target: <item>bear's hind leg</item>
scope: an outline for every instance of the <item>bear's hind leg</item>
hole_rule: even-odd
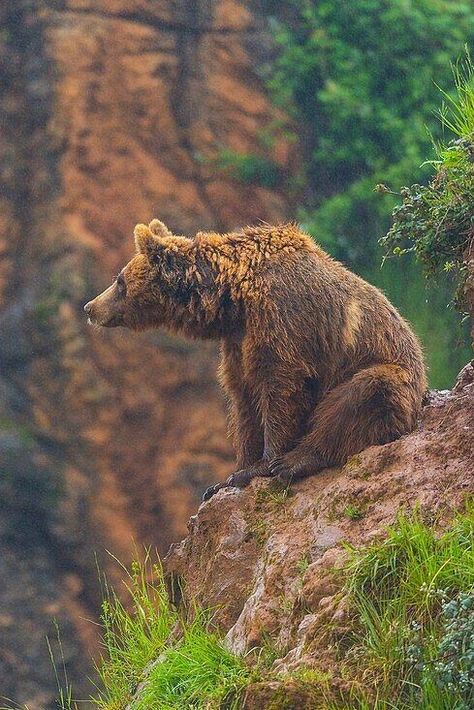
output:
[[[271,473],[286,482],[311,475],[326,467],[344,464],[349,457],[372,445],[387,443],[412,430],[415,425],[420,406],[422,393],[408,372],[398,365],[380,365],[364,369],[357,373],[349,380],[337,386],[326,394],[314,410],[311,429],[293,450],[271,461],[269,467]]]

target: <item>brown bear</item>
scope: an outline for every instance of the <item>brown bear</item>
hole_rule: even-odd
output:
[[[350,456],[371,445],[387,443],[414,429],[426,384],[422,352],[414,332],[380,291],[335,261],[294,224],[250,227],[229,234],[199,233],[193,238],[173,235],[159,220],[153,220],[148,227],[140,224],[135,229],[136,254],[123,269],[111,286],[84,307],[91,322],[105,327],[122,326],[137,330],[164,326],[187,336],[220,340],[221,346],[220,380],[230,400],[230,425],[239,469],[226,482],[207,489],[205,500],[223,486],[245,486],[254,476],[277,476],[286,482],[316,473],[325,467],[343,464]]]

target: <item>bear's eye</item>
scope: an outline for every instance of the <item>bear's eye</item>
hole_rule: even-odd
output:
[[[125,279],[122,272],[120,272],[117,277],[116,279],[117,289],[118,295],[121,297],[125,296],[126,292],[126,284]]]

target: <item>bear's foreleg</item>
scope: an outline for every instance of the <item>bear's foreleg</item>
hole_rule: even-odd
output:
[[[255,477],[261,475],[268,475],[268,461],[263,461],[264,441],[264,430],[255,404],[246,388],[242,388],[242,390],[232,396],[229,417],[229,430],[233,443],[236,455],[238,471],[233,474],[223,482],[215,484],[207,488],[203,495],[203,501],[207,500],[219,490],[225,487],[245,487]]]
[[[264,432],[261,420],[255,403],[252,399],[251,395],[246,388],[242,388],[242,391],[233,396],[230,408],[229,417],[229,429],[236,457],[237,469],[243,469],[249,467],[262,460],[264,448]]]
[[[253,419],[259,413],[259,423],[255,425],[262,448],[259,460],[251,462],[245,465],[223,482],[210,487],[204,493],[203,500],[207,500],[223,487],[237,487],[241,488],[247,486],[253,478],[272,475],[268,466],[269,462],[277,456],[292,449],[301,435],[301,423],[305,413],[305,409],[300,392],[296,387],[291,387],[288,382],[287,372],[283,380],[273,376],[264,382],[258,393],[259,406],[251,409]],[[248,443],[242,449],[242,442],[238,441],[238,426],[235,430],[238,461],[246,460],[238,455],[247,450]],[[251,433],[251,425],[248,430],[244,425],[244,431],[249,438],[243,441],[255,441],[255,430]],[[240,409],[240,418],[235,421],[250,423],[252,419],[244,419]]]

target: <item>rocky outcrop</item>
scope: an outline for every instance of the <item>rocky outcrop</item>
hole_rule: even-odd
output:
[[[96,617],[98,601],[94,551],[107,569],[106,548],[126,561],[137,543],[155,546],[162,550],[185,533],[185,521],[195,508],[206,485],[230,472],[232,457],[225,433],[224,406],[215,383],[215,348],[187,343],[161,334],[138,336],[115,332],[97,333],[86,326],[81,305],[107,285],[131,252],[133,224],[158,215],[178,232],[185,233],[208,227],[226,229],[260,219],[276,221],[286,216],[287,207],[277,191],[237,183],[214,168],[214,159],[223,147],[242,152],[259,152],[259,133],[275,116],[256,71],[270,46],[261,18],[249,0],[126,0],[20,0],[0,5],[1,109],[4,117],[0,151],[0,171],[5,188],[0,195],[0,459],[2,463],[0,558],[2,564],[0,658],[0,693],[42,710],[53,707],[55,684],[43,639],[57,616],[61,628],[66,659],[78,696],[86,696],[87,659],[94,640],[82,618]],[[273,159],[284,168],[288,159],[285,146],[276,140]]]
[[[270,480],[256,480],[245,490],[229,489],[221,491],[201,507],[189,524],[189,534],[183,542],[172,547],[165,562],[168,572],[180,580],[185,606],[192,609],[191,601],[215,610],[215,620],[226,634],[227,645],[238,654],[264,644],[265,637],[271,637],[281,657],[273,665],[278,672],[316,665],[319,670],[334,662],[331,656],[328,621],[343,623],[344,609],[338,602],[338,583],[333,571],[344,559],[343,541],[358,546],[384,534],[386,527],[394,522],[398,512],[419,506],[423,515],[435,520],[452,517],[474,493],[474,365],[465,366],[452,392],[432,393],[425,406],[419,427],[415,432],[387,445],[372,447],[351,458],[343,468],[327,470],[311,478],[295,483],[287,493]],[[245,708],[268,707],[264,703],[280,691],[277,682],[266,687],[250,687]],[[306,707],[296,687],[292,707]],[[294,691],[285,688],[286,698]]]

